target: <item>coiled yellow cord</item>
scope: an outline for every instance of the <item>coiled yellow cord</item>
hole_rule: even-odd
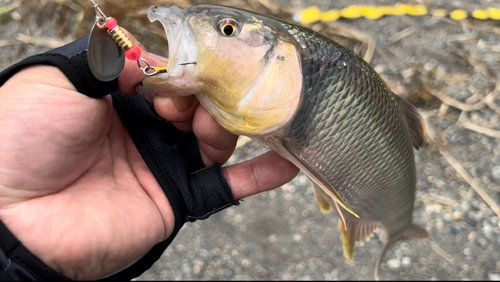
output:
[[[296,13],[295,20],[303,24],[307,24],[319,21],[334,21],[340,18],[350,18],[348,19],[363,17],[370,19],[378,19],[384,16],[394,16],[408,15],[415,16],[432,15],[438,17],[445,17],[447,16],[455,20],[462,20],[469,17],[482,20],[500,20],[500,9],[494,8],[489,8],[485,10],[475,10],[470,13],[464,10],[458,9],[449,12],[449,11],[441,9],[436,9],[429,12],[427,7],[420,5],[399,4],[399,3],[393,6],[379,6],[357,5],[353,5],[340,10],[321,11],[315,6],[304,9]]]

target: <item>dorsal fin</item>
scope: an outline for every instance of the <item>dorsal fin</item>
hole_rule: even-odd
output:
[[[423,119],[414,106],[409,102],[402,98],[400,100],[401,108],[403,112],[410,130],[411,135],[414,147],[418,150],[423,145],[426,127]]]

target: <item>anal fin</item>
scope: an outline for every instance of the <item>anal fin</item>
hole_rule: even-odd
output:
[[[354,250],[355,242],[351,240],[351,236],[350,235],[346,229],[346,227],[343,223],[342,220],[339,220],[339,230],[340,228],[342,238],[344,255],[345,258],[352,261],[354,257]]]
[[[344,217],[345,224],[344,225],[342,218],[339,222],[339,227],[341,231],[342,238],[344,251],[344,256],[349,260],[353,260],[354,256],[354,251],[355,243],[361,241],[368,239],[372,234],[375,229],[381,224],[377,222],[364,221],[360,219],[349,216]]]

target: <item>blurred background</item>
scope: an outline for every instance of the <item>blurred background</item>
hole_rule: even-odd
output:
[[[500,88],[498,80],[500,65],[500,20],[480,20],[469,18],[457,21],[444,16],[388,16],[374,20],[362,18],[310,23],[305,26],[324,34],[354,51],[370,63],[395,93],[404,97],[416,105],[426,121],[427,133],[424,147],[416,152],[418,187],[414,215],[415,221],[430,232],[430,239],[397,243],[387,254],[381,269],[381,279],[426,280],[500,280]],[[301,172],[293,181],[273,191],[245,199],[240,206],[229,208],[203,221],[186,224],[160,260],[138,279],[145,280],[265,280],[269,279],[302,280],[350,280],[373,279],[373,270],[382,246],[377,233],[371,240],[356,248],[355,259],[351,262],[344,259],[337,217],[334,213],[323,215],[316,203],[308,180]],[[62,0],[53,1],[1,0],[0,5],[0,71],[23,58],[63,45],[89,33],[94,20],[90,1]],[[396,5],[396,0],[340,0],[336,1],[306,0],[185,0],[169,1],[110,0],[98,2],[105,14],[116,18],[119,24],[134,34],[151,52],[167,56],[167,44],[161,24],[147,21],[146,11],[152,5],[169,5],[189,6],[200,3],[214,3],[244,8],[294,22],[293,15],[302,9],[315,5],[321,10],[340,9],[356,4],[377,5]],[[405,4],[424,5],[430,9],[463,10],[471,12],[477,9],[500,8],[500,0],[405,0]],[[240,137],[237,150],[227,164],[237,163],[266,151],[248,138]]]

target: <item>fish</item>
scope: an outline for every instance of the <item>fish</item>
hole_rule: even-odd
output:
[[[382,251],[376,263],[374,275],[378,280],[380,266],[386,252],[396,241],[427,238],[430,233],[412,221],[416,189],[416,172],[414,151],[424,144],[425,124],[417,109],[407,101],[393,93],[372,67],[351,50],[308,28],[279,19],[249,11],[225,6],[203,4],[186,8],[151,6],[147,12],[150,22],[159,21],[167,34],[169,58],[166,73],[146,78],[137,89],[150,102],[157,96],[174,97],[194,95],[216,121],[225,129],[234,134],[247,136],[293,163],[311,179],[315,196],[322,211],[326,213],[332,210],[338,213],[345,258],[353,260],[355,243],[370,238],[376,228],[381,227]]]

